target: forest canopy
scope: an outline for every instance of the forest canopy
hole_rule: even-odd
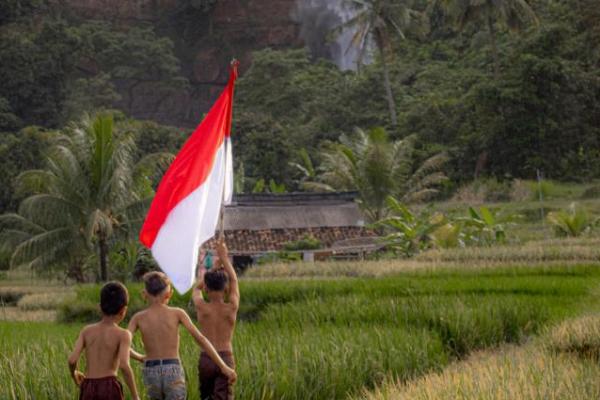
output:
[[[385,128],[392,141],[414,136],[416,164],[440,152],[448,154],[449,188],[483,175],[502,179],[535,177],[538,172],[552,179],[583,180],[600,176],[600,11],[595,0],[562,0],[529,2],[536,21],[509,14],[510,18],[463,19],[469,2],[402,1],[403,8],[389,8],[391,14],[408,8],[420,17],[403,27],[403,35],[391,34],[372,46],[384,46],[385,52],[373,51],[373,62],[352,71],[341,71],[331,61],[315,57],[305,48],[258,49],[253,55],[251,65],[238,82],[234,118],[235,158],[239,190],[251,191],[258,182],[271,182],[281,190],[303,190],[304,174],[294,164],[306,163],[306,153],[317,175],[325,149],[344,135],[353,135],[356,129]],[[14,178],[23,170],[40,167],[47,138],[87,114],[109,109],[116,111],[115,123],[135,132],[139,156],[156,151],[175,152],[191,129],[162,126],[154,122],[135,121],[129,114],[134,91],[142,84],[161,94],[186,89],[189,84],[180,53],[171,37],[148,22],[124,25],[105,20],[83,19],[44,0],[10,0],[0,5],[0,151],[3,174],[0,195],[0,211],[15,209],[20,197],[14,190]],[[391,0],[371,0],[366,3],[392,4]],[[395,108],[394,120],[390,114],[390,103]]]

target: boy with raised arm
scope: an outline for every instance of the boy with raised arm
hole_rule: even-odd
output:
[[[222,237],[217,243],[216,247],[218,258],[215,262],[215,267],[208,271],[201,265],[198,270],[198,281],[193,293],[193,300],[196,308],[198,320],[201,326],[201,332],[209,339],[225,362],[230,366],[234,367],[234,361],[232,345],[232,339],[236,321],[240,298],[237,275],[229,260],[227,248]],[[225,376],[219,372],[218,368],[210,359],[206,353],[202,353],[199,362],[199,375],[201,400],[209,399],[216,400],[233,399],[233,391]],[[202,292],[205,288],[208,301],[205,301]],[[228,293],[228,301],[225,300]]]
[[[141,332],[143,344],[146,352],[143,371],[143,381],[146,388],[148,398],[155,400],[163,399],[168,400],[185,400],[187,395],[184,371],[179,358],[179,326],[183,325],[212,360],[230,383],[236,382],[236,375],[234,370],[227,366],[219,356],[209,341],[200,332],[183,309],[170,307],[168,303],[172,295],[171,282],[163,272],[151,272],[144,275],[145,288],[144,295],[149,303],[148,308],[134,315],[130,321],[128,329],[133,335],[139,328]]]
[[[83,328],[76,342],[75,347],[68,360],[72,378],[80,388],[80,400],[124,400],[122,387],[117,378],[117,369],[120,368],[134,400],[139,400],[132,370],[129,363],[131,340],[130,332],[117,326],[125,317],[128,301],[128,291],[120,282],[109,282],[102,287],[100,297],[100,306],[102,314],[101,321]],[[76,369],[81,353],[85,350],[86,359],[86,370],[84,374]]]

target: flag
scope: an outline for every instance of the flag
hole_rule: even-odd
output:
[[[232,63],[229,80],[225,89],[205,117],[185,143],[164,175],[148,212],[139,236],[141,242],[151,249],[153,256],[161,268],[170,278],[176,290],[180,293],[185,293],[192,287],[194,279],[199,247],[214,235],[219,218],[222,202],[229,203],[233,192],[233,178],[232,155],[230,135],[234,86],[237,75],[237,63]]]

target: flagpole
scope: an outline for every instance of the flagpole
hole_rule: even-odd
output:
[[[219,239],[224,240],[225,237],[224,232],[224,205],[226,185],[227,174],[228,152],[229,141],[225,137],[224,144],[224,150],[223,187],[221,195],[221,203],[219,221]],[[240,62],[234,57],[229,64],[237,78],[237,68]]]
[[[229,144],[227,139],[225,139],[224,144],[224,152],[223,175],[223,187],[221,195],[221,201],[219,221],[219,239],[224,239],[224,206],[225,194],[227,174],[228,150],[228,146]]]

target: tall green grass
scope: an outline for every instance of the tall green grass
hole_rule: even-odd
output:
[[[443,368],[451,361],[462,358],[477,350],[496,346],[504,342],[519,343],[552,321],[556,321],[574,313],[581,302],[586,300],[591,287],[600,283],[600,274],[595,267],[507,268],[474,271],[446,270],[413,272],[376,279],[368,279],[244,280],[241,287],[243,315],[235,333],[234,344],[239,377],[236,393],[238,399],[344,399],[380,385],[385,378],[403,382]],[[66,357],[82,324],[0,323],[2,364],[9,367],[0,369],[0,399],[68,399],[76,397],[76,389],[67,376]],[[181,355],[186,369],[190,398],[198,398],[196,363],[200,351],[187,334],[182,334]],[[98,286],[86,286],[79,289],[70,305],[86,304],[96,307]],[[139,285],[132,285],[130,291],[133,307],[142,307]],[[186,296],[174,298],[175,305],[188,305]],[[135,371],[139,381],[140,367],[136,364]],[[138,336],[135,346],[141,350]]]

